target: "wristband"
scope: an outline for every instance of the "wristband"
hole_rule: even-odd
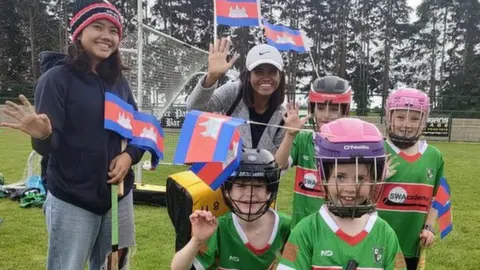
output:
[[[425,224],[424,229],[429,231],[432,232],[435,236],[435,231],[433,227],[434,226],[428,225],[430,224]]]

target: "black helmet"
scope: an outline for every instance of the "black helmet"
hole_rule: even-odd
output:
[[[247,149],[243,148],[241,154],[242,154],[239,167],[230,175],[221,188],[225,202],[232,212],[236,214],[240,218],[247,221],[252,221],[259,218],[268,211],[269,207],[276,198],[278,191],[280,175],[280,169],[277,164],[273,155],[268,151],[264,149]],[[253,189],[265,185],[267,197],[264,199],[251,195],[246,195],[245,200],[248,196],[248,202],[240,198],[232,198],[232,189],[234,185],[238,185],[238,188],[249,188],[249,192],[253,193]],[[248,211],[242,211],[240,204],[249,204]],[[260,201],[256,200],[263,199]]]

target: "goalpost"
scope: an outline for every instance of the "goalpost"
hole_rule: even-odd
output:
[[[186,98],[198,81],[200,77],[206,74],[207,68],[208,52],[193,46],[161,32],[143,23],[139,28],[138,23],[136,29],[121,42],[121,51],[123,63],[129,69],[124,73],[130,85],[137,103],[139,111],[149,113],[155,116],[161,123],[165,133],[164,142],[164,158],[160,163],[164,165],[173,165],[173,156],[177,142],[182,122],[186,112]],[[142,162],[136,166],[135,181],[142,184]],[[142,21],[140,13],[136,21]]]

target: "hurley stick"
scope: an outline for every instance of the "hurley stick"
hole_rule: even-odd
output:
[[[123,181],[118,184],[111,184],[111,204],[112,206],[111,211],[111,215],[112,219],[111,222],[112,226],[111,239],[112,244],[111,249],[112,249],[112,253],[110,257],[110,270],[119,270],[118,245],[118,237],[119,239],[118,230],[118,196],[123,196],[124,191],[123,186],[124,188]],[[126,140],[122,140],[121,145],[121,152],[123,152],[126,148],[127,143]]]
[[[420,252],[419,261],[418,263],[417,270],[425,270],[426,268],[426,248],[420,247]]]

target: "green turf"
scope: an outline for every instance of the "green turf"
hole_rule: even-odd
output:
[[[446,161],[446,174],[452,189],[454,221],[454,230],[446,239],[437,242],[427,255],[428,269],[436,270],[449,269],[479,269],[480,257],[480,230],[478,224],[480,220],[480,201],[476,199],[479,191],[479,182],[477,178],[480,172],[476,156],[480,153],[480,144],[440,143],[434,143],[444,154]],[[47,243],[44,216],[39,208],[31,209],[22,209],[17,202],[13,202],[8,199],[0,199],[0,216],[4,221],[0,225],[0,269],[45,269],[45,263]],[[145,270],[150,269],[168,269],[174,250],[174,235],[172,226],[165,208],[135,205],[136,236],[137,247],[133,262],[133,269]],[[29,138],[19,132],[0,129],[0,163],[0,172],[4,174],[7,183],[15,182],[22,177],[27,158],[31,150]],[[292,195],[291,189],[294,173],[290,172],[283,177],[279,195],[279,209],[290,214]],[[144,171],[145,182],[152,184],[163,184],[169,174],[181,171],[185,167],[179,166],[159,166],[156,171]],[[175,144],[174,135],[166,133],[166,151],[173,151]],[[170,163],[172,153],[167,153]]]

